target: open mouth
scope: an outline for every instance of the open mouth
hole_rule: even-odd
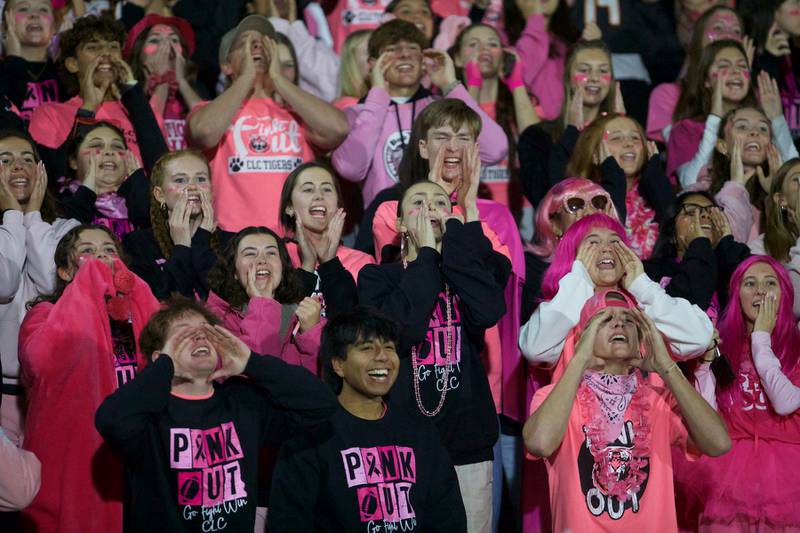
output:
[[[590,95],[595,96],[600,94],[602,89],[598,86],[594,85],[587,85],[585,88],[586,95]]]
[[[113,65],[110,63],[101,63],[96,67],[96,72],[100,73],[107,74],[113,73]]]
[[[610,342],[613,343],[618,342],[627,343],[627,339],[628,340],[626,336],[622,334],[618,334],[611,337]]]
[[[379,369],[373,369],[367,371],[368,376],[374,381],[382,383],[387,381],[389,376],[389,369],[385,368]]]
[[[256,279],[258,280],[262,280],[267,279],[270,275],[271,277],[271,272],[267,269],[260,269],[256,270]]]
[[[608,258],[607,259],[603,259],[597,262],[596,265],[599,270],[613,270],[615,267],[615,260]]]
[[[309,209],[309,213],[312,217],[317,218],[325,218],[327,212],[327,208],[323,206],[314,206]]]
[[[414,65],[410,63],[400,63],[395,66],[395,68],[399,73],[403,73],[403,74],[412,72],[414,68]]]
[[[26,25],[25,30],[27,32],[40,32],[44,30],[44,26],[37,22]]]
[[[445,167],[451,168],[455,168],[459,167],[461,163],[461,159],[456,157],[449,157],[444,159],[444,163]]]
[[[22,176],[18,177],[13,177],[9,180],[8,185],[13,188],[26,189],[29,185],[31,180],[28,177]]]
[[[191,357],[195,357],[199,358],[203,357],[207,357],[211,355],[211,353],[210,349],[206,346],[201,346],[197,348],[191,353]]]
[[[635,162],[637,158],[637,154],[634,152],[625,152],[620,156],[623,161],[630,162]]]
[[[744,85],[744,80],[740,79],[734,79],[727,82],[726,86],[732,89],[741,90],[743,89]]]
[[[426,31],[426,27],[425,24],[421,23],[415,23],[415,25],[424,35]]]
[[[761,152],[761,147],[760,143],[753,141],[753,142],[746,143],[744,147],[745,151]]]

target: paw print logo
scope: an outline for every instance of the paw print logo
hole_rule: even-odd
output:
[[[240,158],[236,157],[233,157],[229,159],[229,170],[232,172],[238,172],[242,169],[243,163],[243,162]]]
[[[345,23],[345,24],[349,24],[348,25],[352,23],[356,17],[354,13],[350,11],[345,11],[342,16]]]

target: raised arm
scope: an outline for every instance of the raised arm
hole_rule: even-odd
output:
[[[724,420],[702,397],[686,378],[672,359],[663,338],[652,319],[643,313],[638,314],[645,342],[646,354],[643,360],[636,360],[644,366],[656,371],[663,380],[676,400],[689,433],[692,444],[703,453],[710,456],[720,456],[730,449],[731,443]]]
[[[563,440],[579,386],[582,382],[585,371],[599,362],[593,355],[594,341],[599,326],[609,311],[602,310],[589,321],[576,347],[574,356],[567,365],[565,371],[544,400],[523,425],[523,437],[527,450],[538,458],[550,457],[560,446]]]
[[[783,371],[780,360],[776,357],[771,345],[771,335],[775,326],[778,304],[775,295],[770,293],[764,299],[760,307],[751,337],[753,361],[762,383],[763,388],[767,395],[776,413],[784,416],[794,413],[800,406],[800,388],[793,383]]]
[[[311,143],[324,150],[331,150],[340,145],[348,135],[350,128],[346,118],[343,112],[325,101],[300,88],[282,75],[280,63],[277,59],[278,55],[276,42],[265,37],[265,46],[271,58],[269,69],[269,75],[277,92],[294,112],[300,116],[308,129],[306,135]]]
[[[246,39],[242,73],[223,93],[206,105],[192,111],[188,117],[189,141],[192,145],[204,150],[216,147],[226,132],[243,103],[251,94],[256,77],[256,72],[251,50],[251,38]]]

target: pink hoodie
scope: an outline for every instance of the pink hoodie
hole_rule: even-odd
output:
[[[523,71],[523,77],[527,90],[538,99],[538,106],[537,110],[543,120],[553,120],[559,117],[563,101],[563,77],[567,46],[560,40],[548,32],[545,19],[542,15],[533,15],[528,18],[523,32],[515,45],[520,60],[525,67]],[[555,49],[555,57],[549,57],[551,43]]]
[[[287,334],[282,337],[280,333],[282,305],[271,298],[254,297],[250,299],[247,309],[244,313],[235,310],[225,301],[211,291],[206,302],[209,309],[222,319],[222,325],[246,343],[250,349],[259,354],[275,356],[290,364],[301,366],[313,373],[319,375],[317,360],[322,329],[325,323],[324,318],[315,326],[308,331],[293,333],[298,319],[293,315]]]
[[[422,97],[403,104],[394,104],[388,92],[381,88],[371,88],[364,102],[345,109],[351,131],[343,143],[333,152],[332,161],[334,167],[345,180],[362,183],[362,192],[365,206],[370,204],[378,192],[394,185],[398,180],[398,167],[409,138],[414,119],[433,101],[438,98],[422,90]],[[505,159],[508,149],[506,135],[498,124],[487,116],[462,85],[457,85],[447,97],[461,100],[481,116],[483,127],[478,140],[480,147],[479,153],[482,163],[491,165]]]

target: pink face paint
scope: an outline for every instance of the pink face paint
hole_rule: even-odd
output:
[[[600,76],[600,80],[606,83],[610,83],[612,76],[609,74],[603,74]]]
[[[610,136],[609,132],[607,130],[603,132],[603,139],[606,141],[608,141]]]
[[[580,73],[577,73],[573,75],[573,77],[574,81],[579,84],[585,84],[589,77],[587,74]]]
[[[743,71],[742,69],[742,76],[746,79],[750,79],[751,75],[751,72],[748,70],[744,69]]]
[[[118,151],[117,154],[118,156],[122,157],[126,156],[126,152],[124,151]]]
[[[800,16],[800,7],[792,7],[794,8],[790,8],[787,12],[788,15],[794,17]]]
[[[156,53],[159,47],[157,44],[153,43],[149,43],[144,46],[142,50],[144,54],[148,55],[152,55]]]
[[[182,54],[183,50],[182,45],[179,43],[174,43],[173,45],[174,49],[178,54]]]

